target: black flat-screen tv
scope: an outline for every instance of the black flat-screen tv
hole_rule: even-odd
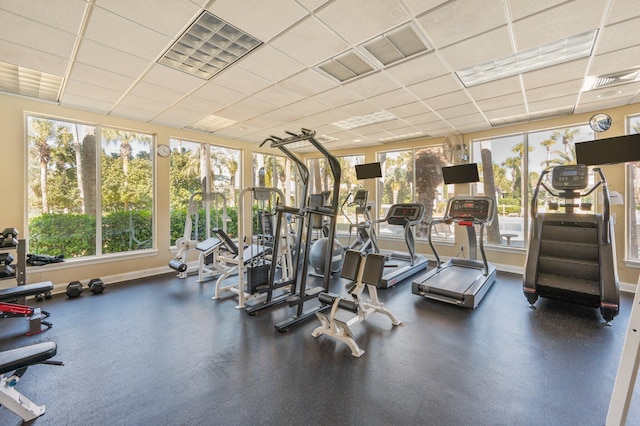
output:
[[[575,143],[576,159],[577,163],[589,166],[594,165],[613,164],[640,161],[640,134],[632,134],[623,136],[608,138],[585,142]]]
[[[467,164],[445,167],[442,168],[443,180],[446,185],[453,184],[461,184],[475,182],[479,182],[479,176],[477,163],[470,163],[472,164]]]
[[[376,162],[372,163],[368,163],[357,165],[355,167],[357,179],[365,179],[378,178],[382,177],[381,168],[380,162]]]

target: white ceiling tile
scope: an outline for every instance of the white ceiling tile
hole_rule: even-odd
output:
[[[453,92],[462,89],[461,83],[457,79],[450,75],[444,75],[439,77],[420,83],[409,86],[408,89],[420,99],[426,99],[435,97],[444,94]]]
[[[433,42],[436,48],[441,48],[506,24],[507,22],[502,1],[488,0],[458,0],[453,1],[422,16],[417,19],[428,36]]]
[[[225,87],[239,93],[247,95],[257,92],[271,85],[271,82],[254,74],[237,67],[230,67],[214,77],[210,82],[217,86]]]
[[[209,9],[212,13],[253,36],[264,42],[268,41],[306,16],[308,12],[293,0],[266,1],[260,0],[244,0],[240,2],[236,0],[217,0]]]
[[[409,8],[414,15],[419,15],[438,6],[447,2],[449,0],[404,0],[404,2]]]
[[[32,21],[36,21],[65,31],[72,34],[77,34],[79,30],[87,2],[75,0],[57,0],[53,2],[47,1],[39,1],[35,5],[33,1],[17,0],[1,0],[0,9],[4,9],[25,17]],[[6,20],[0,19],[4,26]]]
[[[526,90],[530,90],[534,88],[547,86],[558,83],[580,79],[586,75],[586,68],[589,62],[588,58],[584,58],[561,64],[529,72],[522,74],[523,83]]]
[[[144,122],[147,122],[153,119],[157,114],[157,112],[150,111],[146,111],[140,108],[121,105],[111,110],[110,115],[133,119]]]
[[[338,87],[318,94],[312,97],[312,99],[317,101],[328,106],[335,108],[362,100],[362,96],[359,95],[343,87]]]
[[[613,3],[613,7],[607,18],[606,26],[613,23],[618,22],[632,18],[640,15],[640,9],[638,6],[637,0],[615,0]]]
[[[91,15],[89,24],[85,32],[85,38],[136,56],[150,60],[154,60],[164,52],[172,40],[172,38],[138,24],[99,7],[95,7]]]
[[[302,21],[288,31],[271,42],[271,45],[299,61],[308,66],[312,66],[329,58],[347,49],[349,46],[345,41],[321,23],[313,16]]]
[[[399,84],[391,79],[385,74],[381,72],[376,72],[344,84],[344,87],[366,98],[392,91],[400,87]]]
[[[524,104],[520,104],[522,105],[518,105],[502,108],[489,111],[485,111],[484,114],[489,120],[492,120],[504,118],[518,116],[528,113],[528,112]]]
[[[530,15],[558,5],[567,2],[567,0],[538,0],[534,1],[528,0],[508,0],[508,2],[512,20],[516,21]]]
[[[299,120],[305,117],[305,115],[295,111],[288,109],[282,108],[273,111],[262,114],[261,118],[272,121],[272,122],[283,123]]]
[[[204,113],[199,114],[191,110],[178,107],[173,107],[155,116],[151,122],[180,128],[186,126],[204,117],[208,114]]]
[[[331,4],[316,13],[317,17],[335,31],[352,45],[357,45],[377,35],[408,21],[410,17],[397,0],[367,0],[366,5],[360,0],[342,0]]]
[[[152,116],[143,121],[145,121],[162,112],[166,109],[166,105],[161,104],[143,97],[136,96],[136,95],[129,94],[122,99],[122,100],[112,111],[120,111],[115,115],[121,115],[126,116],[125,110],[126,111],[133,109],[138,109],[149,114]]]
[[[304,98],[303,96],[288,90],[276,84],[252,95],[253,98],[258,99],[276,106],[281,107],[291,104]]]
[[[491,98],[507,94],[519,92],[522,90],[519,76],[514,76],[470,87],[466,89],[474,99],[479,100]]]
[[[60,100],[60,105],[68,107],[76,108],[89,111],[96,112],[103,114],[107,114],[112,107],[113,103],[101,101],[94,99],[82,96],[70,94],[63,94]]]
[[[325,105],[318,102],[312,99],[303,99],[299,101],[287,106],[286,109],[299,112],[306,116],[316,114],[325,111],[329,108]]]
[[[477,106],[483,111],[488,111],[511,106],[518,105],[524,105],[525,101],[523,95],[519,92],[510,94],[504,95],[477,101]]]
[[[200,98],[213,103],[225,106],[232,104],[244,98],[246,96],[240,93],[216,84],[214,82],[210,82],[193,92],[192,97]]]
[[[133,78],[124,76],[116,73],[81,63],[76,63],[74,66],[69,78],[78,81],[120,91],[121,93],[128,89],[135,81]]]
[[[143,81],[167,88],[183,92],[189,92],[205,84],[206,81],[187,73],[156,63],[151,68],[143,77]]]
[[[532,102],[573,94],[580,92],[583,83],[582,79],[575,80],[532,89],[527,91],[527,101]]]
[[[603,13],[605,2],[586,0],[575,0],[543,12],[515,22],[513,26],[517,50],[521,51],[588,31],[598,27]]]
[[[306,97],[315,95],[336,87],[338,84],[316,71],[311,69],[307,69],[295,75],[294,75],[279,83],[282,87]]]
[[[447,120],[449,123],[457,128],[462,127],[474,126],[479,125],[489,125],[484,115],[478,113],[474,113],[476,114],[465,115],[457,117],[449,118]]]
[[[437,77],[450,72],[450,71],[435,52],[430,52],[423,55],[419,56],[389,67],[384,70],[400,83],[407,86]]]
[[[134,86],[129,93],[135,96],[137,96],[160,103],[169,104],[176,102],[184,96],[183,92],[172,90],[153,84],[141,81]]]
[[[110,11],[133,22],[137,23],[155,31],[162,33],[172,38],[178,35],[198,16],[201,9],[197,5],[181,0],[163,0],[159,2],[156,0],[138,0],[134,1],[126,0],[96,0],[96,6]]]
[[[381,111],[380,108],[376,105],[366,100],[361,101],[339,107],[341,111],[343,111],[346,116],[359,116]]]
[[[202,113],[203,117],[205,115],[211,114],[218,110],[222,108],[227,105],[221,104],[208,99],[204,99],[199,97],[194,96],[190,96],[176,103],[172,109],[180,108],[194,112]]]
[[[611,52],[601,55],[596,55],[594,58],[588,74],[590,76],[595,76],[612,73],[625,70],[630,68],[634,68],[640,66],[640,44],[632,47],[613,52]]]
[[[571,95],[563,96],[532,102],[528,102],[528,108],[530,113],[540,112],[555,109],[561,109],[567,107],[573,107],[576,103],[578,97],[576,93]]]
[[[68,59],[27,47],[19,45],[0,39],[0,61],[7,63],[32,69],[38,71],[62,77],[64,76],[69,63]]]
[[[460,90],[460,91],[453,92],[424,100],[424,101],[431,109],[437,110],[442,108],[446,108],[454,106],[468,103],[472,100],[469,96],[465,91]]]
[[[310,123],[310,126],[314,127],[329,124],[338,121],[346,119],[351,117],[349,115],[345,115],[342,111],[338,110],[329,110],[310,116],[306,117],[305,122]],[[339,130],[339,128],[334,126],[335,128]]]
[[[634,19],[606,27],[598,37],[599,37],[596,54],[601,54],[634,46],[640,39],[640,17]]]
[[[29,19],[25,17],[0,9],[0,39],[54,55],[70,59],[76,39],[76,35]],[[34,38],[34,34],[39,35]]]
[[[370,100],[373,103],[385,109],[391,108],[415,102],[417,100],[415,96],[410,92],[407,89],[401,88],[379,95],[371,97]]]
[[[624,98],[629,98],[635,96],[640,90],[640,82],[633,83],[630,83],[607,87],[599,89],[582,92],[580,96],[580,104],[605,101],[616,99],[620,100]]]
[[[307,10],[311,11],[315,11],[316,10],[320,7],[332,1],[333,0],[297,0],[297,2],[304,6]]]
[[[441,121],[441,119],[436,113],[432,112],[426,112],[410,116],[403,116],[403,120],[414,126],[422,125],[423,124],[430,123],[438,121]]]
[[[113,104],[121,97],[121,92],[103,87],[74,80],[70,80],[66,82],[65,93],[72,95],[83,96],[87,98],[94,99]]]
[[[466,103],[468,104],[459,105],[452,107],[440,109],[438,110],[438,114],[442,116],[442,117],[446,119],[463,116],[480,113],[478,109],[473,103]]]
[[[491,129],[492,127],[488,120],[483,122],[463,124],[456,126],[456,130],[461,132],[466,133],[478,132]]]
[[[227,107],[220,111],[224,117],[233,119],[237,121],[243,121],[277,109],[277,107],[272,104],[265,102],[255,98],[250,97],[242,100],[232,105]]]
[[[598,112],[605,111],[609,109],[623,105],[634,103],[637,103],[638,99],[633,97],[625,97],[623,98],[619,98],[598,100],[597,102],[586,103],[582,103],[577,107],[575,108],[574,113],[578,114],[586,112]]]
[[[440,50],[439,53],[444,60],[449,63],[454,70],[458,70],[490,61],[514,53],[510,40],[508,28],[506,25],[477,36],[449,46]]]
[[[285,79],[299,72],[305,68],[301,63],[273,48],[267,45],[263,45],[254,50],[249,54],[237,62],[237,66],[262,77],[274,83]]]
[[[149,61],[137,57],[132,55],[89,40],[84,40],[81,44],[77,54],[77,62],[85,64],[137,79],[149,64]]]
[[[388,109],[388,111],[394,114],[399,117],[411,116],[419,114],[426,114],[432,112],[424,103],[420,102],[415,102],[413,103],[404,105]]]

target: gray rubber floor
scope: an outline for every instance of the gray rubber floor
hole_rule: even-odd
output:
[[[540,299],[535,310],[530,309],[522,292],[520,276],[500,273],[495,284],[478,308],[472,311],[411,295],[410,280],[378,293],[386,306],[404,322],[395,328],[385,316],[371,317],[370,322],[353,327],[356,340],[366,352],[360,359],[352,356],[346,345],[322,336],[315,338],[310,334],[319,323],[315,318],[283,334],[275,331],[273,324],[291,315],[289,308],[281,307],[253,317],[235,309],[236,300],[212,301],[214,281],[199,285],[194,277],[183,280],[167,275],[109,286],[103,295],[91,295],[85,290],[79,299],[58,296],[37,305],[50,312],[54,328],[33,337],[23,336],[29,326],[24,318],[0,320],[0,345],[5,349],[42,341],[55,341],[64,367],[40,365],[31,367],[16,387],[35,403],[46,404],[46,414],[32,423],[39,425],[412,425],[604,425],[630,312],[633,295],[623,294],[621,313],[609,327],[603,326],[597,310]],[[20,425],[20,418],[0,407],[0,425]],[[640,424],[640,399],[636,394],[627,424]],[[332,285],[333,291],[344,292],[344,282],[338,279]]]

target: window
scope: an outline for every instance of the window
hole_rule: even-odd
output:
[[[640,246],[638,224],[640,224],[640,162],[634,162],[626,165],[627,194],[628,206],[627,218],[628,222],[627,243],[627,259],[640,260]],[[627,134],[636,134],[640,133],[640,115],[635,115],[627,118]]]
[[[593,133],[587,125],[579,125],[570,127],[538,131],[486,140],[474,141],[472,145],[473,158],[479,165],[481,172],[481,183],[475,186],[475,194],[492,196],[496,201],[497,215],[487,230],[486,239],[487,244],[526,247],[528,239],[529,219],[528,214],[531,197],[540,175],[544,170],[558,165],[575,164],[575,143],[593,139]],[[544,190],[538,200],[540,211],[544,211],[549,197]]]
[[[153,188],[151,151],[154,139],[152,135],[126,130],[102,127],[96,125],[27,115],[28,171],[28,245],[30,252],[45,255],[62,255],[66,258],[72,258],[152,248]]]
[[[280,189],[283,193],[286,200],[279,200],[288,206],[297,206],[296,202],[297,198],[297,185],[296,181],[297,175],[297,171],[292,160],[286,157],[282,156],[258,153],[253,153],[253,186],[259,187],[263,186]]]
[[[378,153],[378,160],[381,164],[382,176],[378,183],[378,195],[380,202],[378,209],[379,218],[385,217],[391,205],[401,203],[419,203],[425,205],[425,213],[421,224],[415,229],[416,238],[426,238],[430,221],[437,216],[443,216],[447,201],[449,188],[443,185],[442,174],[442,167],[450,165],[445,158],[442,145],[416,149]],[[395,225],[381,224],[378,235],[402,238],[404,233],[400,226]],[[435,228],[433,237],[437,239],[454,239],[453,231],[447,226]]]
[[[241,150],[176,139],[170,139],[170,146],[172,151],[170,165],[170,201],[171,245],[175,244],[177,238],[183,237],[188,214],[192,224],[191,234],[188,238],[194,240],[203,240],[208,236],[206,231],[216,227],[226,229],[228,234],[233,237],[237,236],[237,200],[240,190]],[[210,194],[203,198],[202,194]],[[191,200],[191,209],[188,208]],[[228,214],[224,216],[225,209]]]

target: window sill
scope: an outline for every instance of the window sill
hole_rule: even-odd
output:
[[[34,272],[39,271],[52,271],[91,265],[109,263],[127,260],[143,258],[156,256],[159,252],[154,249],[142,250],[110,254],[99,256],[91,256],[80,258],[65,259],[65,262],[53,263],[47,265],[35,266],[27,266],[27,275],[30,271]]]
[[[640,260],[634,259],[625,259],[624,262],[625,266],[629,268],[640,269]]]

